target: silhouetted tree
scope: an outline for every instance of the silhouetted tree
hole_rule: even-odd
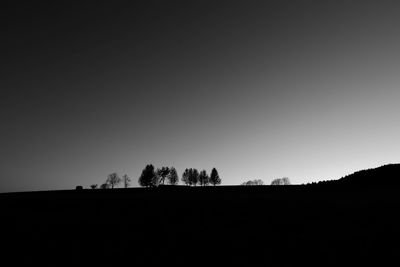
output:
[[[291,183],[288,177],[284,177],[285,178],[282,178],[284,186],[285,185],[290,185]]]
[[[111,186],[107,183],[104,183],[100,185],[100,189],[107,189]]]
[[[124,186],[124,188],[128,188],[130,184],[131,180],[129,176],[126,174],[124,175],[123,175],[122,179]]]
[[[192,185],[196,186],[199,180],[199,174],[198,170],[194,168],[190,168],[189,171],[189,184]]]
[[[141,175],[139,178],[139,184],[144,187],[149,187],[156,186],[157,184],[156,174],[154,168],[155,167],[151,164],[148,164],[143,170]]]
[[[205,186],[209,184],[209,177],[206,171],[207,170],[202,170],[199,175],[199,184],[203,186]]]
[[[179,179],[176,169],[173,167],[171,167],[170,170],[168,177],[167,176],[169,184],[174,185],[178,184],[179,180]]]
[[[241,184],[241,185],[250,186],[254,186],[263,185],[264,183],[263,181],[259,179],[254,179],[256,180],[250,180]]]
[[[118,174],[116,173],[111,173],[113,174],[109,174],[107,178],[106,183],[110,185],[112,189],[116,186],[122,181]]]
[[[210,178],[209,180],[211,184],[215,186],[215,185],[220,184],[221,184],[221,180],[217,171],[216,168],[213,168],[211,172]]]
[[[98,185],[97,184],[93,184],[89,186],[91,187],[89,188],[93,189],[97,189]]]
[[[274,179],[271,183],[271,185],[289,185],[291,184],[289,178],[285,177],[284,178],[280,178]]]
[[[190,185],[190,172],[188,168],[186,168],[182,175],[182,179],[181,177],[182,182],[186,185]]]
[[[157,184],[161,184],[161,182],[164,186],[165,182],[165,178],[169,175],[170,171],[171,170],[167,167],[161,167],[163,168],[158,168],[156,172],[158,180]]]
[[[271,185],[281,185],[281,181],[280,178],[279,178],[272,180]]]

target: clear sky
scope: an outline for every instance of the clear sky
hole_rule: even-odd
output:
[[[268,184],[275,178],[288,176],[295,184],[338,178],[358,170],[400,161],[400,21],[400,5],[393,1],[215,1],[135,1],[86,4],[81,1],[76,5],[69,1],[14,3],[1,10],[2,28],[0,88],[1,147],[0,162],[0,192],[73,188],[77,185],[101,184],[109,173],[129,174],[137,187],[137,179],[145,165],[151,163],[157,167],[174,165],[180,175],[185,168],[207,169],[217,168],[224,184],[239,184],[250,179],[261,179]]]

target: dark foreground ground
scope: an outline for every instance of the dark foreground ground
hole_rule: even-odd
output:
[[[366,263],[378,266],[392,266],[400,254],[400,222],[399,218],[400,198],[397,189],[390,186],[378,189],[352,189],[305,186],[214,187],[194,188],[180,186],[146,189],[82,190],[4,194],[0,194],[2,245],[1,253],[2,263],[11,261],[12,265],[43,266],[138,266],[171,264],[175,266],[300,266],[361,266]]]

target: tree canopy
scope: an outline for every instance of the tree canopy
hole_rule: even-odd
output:
[[[139,184],[144,187],[148,187],[157,186],[156,175],[154,168],[155,167],[151,164],[148,164],[143,170],[140,177],[139,178]]]
[[[198,184],[199,180],[199,174],[198,170],[194,168],[190,168],[189,171],[189,179],[190,185],[192,185],[196,186]]]
[[[190,185],[189,172],[189,170],[190,169],[186,168],[182,175],[181,179],[184,184],[186,185]]]
[[[170,172],[170,169],[167,167],[161,167],[163,168],[159,168],[156,170],[157,180],[158,180],[157,182],[158,186],[159,184],[163,184],[163,185],[165,184],[165,180],[168,176]]]
[[[199,175],[199,184],[203,186],[205,186],[209,184],[209,177],[206,171],[207,170],[202,170]]]
[[[178,184],[179,180],[179,179],[176,169],[173,167],[171,167],[170,170],[168,177],[167,177],[169,184],[174,185]]]

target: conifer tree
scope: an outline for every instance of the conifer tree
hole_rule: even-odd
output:
[[[221,184],[221,178],[220,178],[217,170],[215,169],[217,168],[213,168],[211,172],[210,179],[209,179],[211,184],[215,186],[215,185],[220,184]]]
[[[207,170],[202,170],[199,175],[199,184],[203,186],[205,186],[209,184],[209,177],[206,171]]]
[[[179,180],[179,179],[176,169],[173,167],[171,167],[170,170],[168,177],[167,176],[169,184],[174,185],[178,184]]]
[[[189,177],[190,175],[189,170],[190,169],[186,168],[182,175],[182,179],[181,177],[182,182],[186,185],[190,185],[190,181]]]
[[[199,174],[198,170],[194,168],[190,168],[189,171],[189,184],[192,185],[196,186],[199,181]]]

